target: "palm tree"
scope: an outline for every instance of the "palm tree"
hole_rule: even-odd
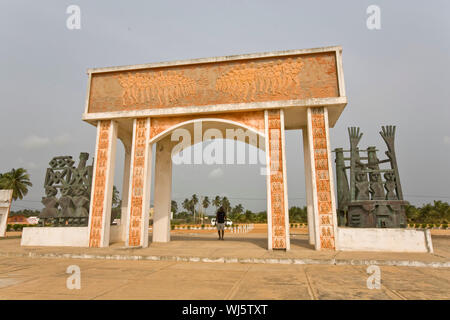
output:
[[[221,205],[222,201],[220,197],[221,196],[216,196],[212,202],[213,206],[217,207],[215,208],[218,209]]]
[[[171,210],[175,216],[176,212],[177,214],[178,209],[178,205],[176,201],[172,200],[171,203]]]
[[[228,215],[230,207],[231,206],[229,201],[227,197],[225,195],[222,199],[221,204],[224,209],[225,210],[227,215]]]
[[[206,210],[209,206],[210,205],[210,201],[208,196],[206,196],[203,198],[202,205],[205,210],[206,212]],[[204,219],[204,216],[203,217]]]
[[[190,200],[186,198],[182,203],[182,207],[187,211],[189,211],[187,212],[191,211],[190,206]]]
[[[199,201],[197,195],[195,194],[193,194],[191,200],[193,209],[194,219],[194,223],[196,223],[195,214],[195,207]]]
[[[9,172],[2,174],[0,178],[0,189],[8,189],[13,190],[12,200],[22,199],[28,192],[28,187],[32,186],[29,175],[26,169],[22,168],[13,169]]]
[[[236,208],[234,208],[236,213],[240,214],[242,213],[244,209],[242,205],[243,204],[239,204],[234,207]]]

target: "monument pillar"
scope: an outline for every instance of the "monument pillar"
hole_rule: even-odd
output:
[[[279,109],[274,110],[265,110],[265,131],[266,139],[265,143],[267,170],[267,211],[268,233],[268,249],[282,249],[289,250],[290,248],[288,207],[286,174],[285,151],[284,111]]]
[[[337,250],[336,246],[337,224],[333,175],[331,161],[329,137],[329,132],[328,111],[326,107],[316,107],[314,108],[308,108],[307,115],[307,125],[309,148],[309,154],[311,167],[313,208],[314,216],[314,242],[316,250],[325,249]]]
[[[12,201],[13,191],[14,190],[0,190],[0,237],[4,237],[6,236],[7,224],[8,217],[10,210]]]
[[[89,223],[88,229],[89,231],[89,247],[105,247],[109,246],[112,197],[116,146],[118,126],[116,121],[111,120],[100,120],[97,124],[97,137],[95,157],[95,162],[93,170],[92,188],[91,193]]]
[[[152,153],[152,147],[149,142],[150,140],[150,130],[151,118],[139,118],[133,120],[133,133],[130,166],[130,172],[127,219],[126,236],[126,246],[132,246],[148,247],[149,214],[151,179]]]
[[[121,240],[126,241],[126,229],[129,218],[128,213],[129,188],[130,184],[130,177],[131,155],[131,147],[124,144],[125,148],[124,172],[123,173],[122,195],[121,210],[121,217],[120,221],[121,235]]]
[[[303,145],[304,161],[305,185],[306,196],[307,210],[307,220],[308,226],[309,244],[314,245],[315,243],[314,205],[313,193],[313,189],[311,159],[311,154],[308,136],[308,132],[307,128],[302,128]]]
[[[170,242],[171,199],[172,179],[172,161],[171,156],[172,146],[170,136],[164,139],[157,142],[156,149],[155,169],[154,202],[153,231],[153,236],[152,238],[153,242]]]

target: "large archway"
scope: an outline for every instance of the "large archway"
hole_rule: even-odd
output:
[[[154,207],[152,242],[168,242],[170,238],[170,217],[172,182],[172,157],[178,157],[175,164],[212,165],[221,165],[234,164],[237,159],[241,162],[246,161],[251,164],[262,163],[265,171],[265,152],[263,162],[260,158],[260,153],[255,148],[265,151],[265,134],[240,122],[218,118],[207,117],[198,119],[183,121],[171,127],[156,135],[149,143],[156,145],[154,187]],[[255,147],[248,155],[248,159],[243,159],[246,155],[236,154],[233,149],[228,148],[229,143],[224,153],[223,140],[236,140]],[[202,142],[214,141],[218,143],[208,145],[202,149]],[[190,153],[185,153],[187,148]],[[180,157],[181,152],[185,154]]]
[[[336,249],[337,228],[329,138],[329,127],[334,125],[347,102],[344,88],[340,47],[324,48],[216,58],[89,70],[90,79],[84,120],[97,126],[97,142],[89,225],[89,247],[108,247],[110,239],[109,225],[116,139],[121,139],[126,147],[123,195],[127,192],[122,211],[127,216],[121,235],[127,246],[148,246],[148,220],[150,197],[151,158],[155,156],[155,220],[153,241],[169,241],[170,222],[166,215],[170,208],[170,156],[175,146],[170,137],[173,132],[187,132],[194,143],[197,135],[195,126],[204,123],[200,136],[209,130],[222,133],[228,129],[241,130],[263,138],[266,155],[268,238],[268,249],[289,249],[289,229],[285,153],[285,130],[302,129],[303,134],[310,243],[318,249]],[[157,151],[151,153],[154,143]],[[257,138],[248,143],[257,143]]]

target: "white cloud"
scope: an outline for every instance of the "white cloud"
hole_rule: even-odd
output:
[[[38,166],[35,162],[31,161],[25,161],[23,158],[19,157],[18,162],[20,165],[26,169],[33,169],[38,168]]]
[[[40,149],[48,146],[53,144],[59,146],[67,144],[70,140],[70,135],[65,133],[60,135],[53,138],[43,137],[33,134],[29,135],[29,136],[22,140],[21,145],[23,148],[28,149]]]
[[[34,134],[32,134],[24,139],[21,144],[22,147],[26,149],[37,149],[45,147],[49,145],[50,143],[50,139],[46,137],[40,137]]]
[[[214,179],[222,177],[223,175],[224,174],[222,169],[221,168],[217,168],[213,170],[208,174],[208,178]]]
[[[443,138],[444,144],[449,144],[450,146],[450,136],[444,136],[444,140]]]
[[[68,135],[67,133],[60,135],[54,138],[53,137],[53,142],[58,145],[64,145],[71,141],[69,133]]]

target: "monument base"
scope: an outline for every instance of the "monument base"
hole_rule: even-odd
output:
[[[386,228],[352,228],[338,227],[338,250],[347,251],[368,251],[391,252],[414,252],[433,253],[433,249],[430,230],[420,230]]]
[[[21,246],[58,246],[81,247],[88,247],[88,226],[84,227],[27,227],[23,228],[21,242]],[[111,242],[120,241],[121,233],[120,227],[116,225],[112,225],[110,229],[110,238]]]

